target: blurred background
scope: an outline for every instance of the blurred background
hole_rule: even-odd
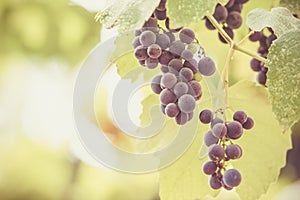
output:
[[[72,96],[74,84],[80,65],[88,54],[101,40],[101,24],[95,22],[94,18],[96,10],[104,6],[105,1],[73,1],[83,5],[79,6],[66,0],[54,0],[50,1],[36,0],[0,0],[0,7],[0,200],[79,200],[83,199],[94,200],[158,200],[158,179],[157,174],[136,175],[123,174],[104,167],[95,162],[83,148],[75,134],[72,112]],[[300,175],[300,122],[293,127],[293,149],[288,152],[286,167],[282,171],[279,181],[274,184],[265,198],[270,199],[288,199],[287,195],[294,195],[300,187],[299,179]],[[215,56],[219,66],[223,66],[227,46],[222,44],[216,39],[217,35],[211,34],[202,26],[194,25],[200,37],[209,36],[203,43],[206,47],[205,41],[212,43],[207,51],[211,51],[210,55]],[[233,73],[231,77],[232,83],[244,78],[252,80],[255,76],[248,66],[249,57],[243,55],[237,60],[233,60]],[[113,142],[120,144],[127,144],[120,132],[104,114],[102,127]],[[248,29],[244,27],[237,34],[237,39],[247,34]],[[256,52],[257,44],[245,42],[245,46]],[[250,1],[244,9],[250,10],[256,5]],[[102,31],[102,40],[112,33]],[[247,65],[242,70],[240,65]],[[215,45],[221,46],[216,50]]]

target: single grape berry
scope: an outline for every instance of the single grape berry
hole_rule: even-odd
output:
[[[174,59],[174,56],[168,51],[163,50],[160,57],[159,58],[159,63],[163,65],[168,65],[171,60]]]
[[[160,94],[160,93],[162,90],[161,86],[160,88],[160,84],[162,76],[163,75],[159,75],[157,76],[156,76],[152,79],[151,84],[151,88],[154,93],[159,94]]]
[[[151,32],[153,31],[145,30],[147,31],[142,32],[139,38],[140,43],[145,47],[147,47],[155,43],[156,41],[156,37],[155,33]]]
[[[228,35],[232,40],[234,37],[234,33],[232,29],[228,27],[224,27],[223,29]],[[221,42],[226,44],[227,42],[220,33],[218,33],[218,37]]]
[[[183,66],[188,68],[192,70],[194,74],[195,73],[199,71],[198,70],[197,65],[198,65],[196,60],[194,59],[192,59],[188,61],[186,60],[184,61]]]
[[[154,12],[155,17],[159,20],[165,20],[167,18],[166,9],[164,10],[160,10],[156,9]]]
[[[234,29],[235,29],[239,28],[242,24],[242,18],[239,12],[235,11],[231,11],[233,12],[230,12],[226,20],[226,22],[229,28]]]
[[[178,40],[179,41],[175,41],[172,43],[171,44],[169,48],[170,52],[174,54],[174,55],[181,56],[182,51],[186,48],[185,47],[184,43]]]
[[[227,158],[232,159],[237,159],[241,157],[242,155],[242,150],[240,146],[236,144],[231,144],[227,146],[225,150],[225,151]]]
[[[254,122],[252,118],[248,116],[246,121],[243,125],[243,128],[248,130],[253,128],[254,124]]]
[[[188,114],[186,113],[180,112],[175,118],[176,123],[180,125],[183,125],[187,123],[189,118]]]
[[[189,61],[189,60],[193,59],[193,54],[191,50],[186,49],[182,52],[181,56],[183,59],[184,57],[184,59]]]
[[[169,72],[169,70],[168,66],[164,65],[161,65],[160,68],[163,73],[165,73]]]
[[[204,173],[208,175],[211,175],[215,173],[217,169],[217,165],[216,162],[213,161],[209,161],[205,163],[204,164],[202,168]]]
[[[147,55],[148,53],[149,57],[154,58],[159,58],[161,55],[162,51],[159,45],[155,44],[151,44],[147,49]]]
[[[137,46],[139,47],[135,48],[134,53],[135,57],[139,60],[145,60],[149,57],[147,53],[147,48],[142,46]]]
[[[215,127],[215,124],[221,123],[225,123],[224,122],[223,120],[219,118],[216,118],[212,120],[210,126],[212,129],[214,125]]]
[[[161,0],[157,8],[155,9],[162,11],[166,9],[166,0]]]
[[[132,42],[133,49],[134,48],[136,48],[141,45],[140,41],[139,40],[139,36],[138,36],[134,38]]]
[[[204,136],[204,144],[208,147],[212,145],[212,144],[216,144],[217,143],[219,139],[215,137],[214,136],[211,130],[209,130]]]
[[[160,49],[165,49],[169,47],[170,43],[170,39],[166,34],[162,33],[163,34],[158,34],[156,38],[156,44],[157,44],[162,48]]]
[[[261,70],[261,65],[260,67],[261,62],[258,60],[254,58],[252,58],[250,62],[250,66],[253,71],[258,72]]]
[[[203,110],[202,110],[199,115],[199,119],[203,124],[207,124],[211,122],[213,118],[213,114],[212,111],[211,111],[207,109]]]
[[[189,87],[189,94],[191,94],[195,99],[199,100],[201,98],[202,94],[202,88],[199,82],[198,82],[194,80],[193,80],[188,83]]]
[[[216,29],[213,24],[212,24],[208,18],[205,18],[205,25],[207,29],[212,30]]]
[[[225,153],[224,149],[219,145],[217,144],[213,144],[209,146],[208,150],[208,154],[209,158],[213,161],[218,161],[224,158]]]
[[[176,95],[169,89],[166,88],[162,90],[160,94],[160,98],[161,104],[166,105],[170,103],[175,103],[177,99]]]
[[[193,78],[194,74],[192,70],[186,67],[183,67],[179,72],[179,76],[181,79],[182,80],[186,82],[191,81]]]
[[[168,88],[170,89],[174,87],[177,82],[177,77],[172,73],[168,72],[164,74],[162,75],[164,76],[162,76],[160,84],[162,88]]]
[[[226,19],[228,15],[228,12],[226,8],[220,4],[216,4],[218,5],[215,8],[215,10],[213,16],[218,22],[224,22]]]
[[[249,40],[253,42],[259,41],[262,37],[263,35],[263,33],[259,31],[260,32],[255,32],[251,35],[249,36]]]
[[[157,58],[151,58],[151,57],[145,60],[145,66],[150,69],[153,69],[157,67],[159,62]]]
[[[266,84],[267,76],[265,72],[261,71],[260,71],[257,76],[257,80],[259,84],[264,85]]]
[[[176,58],[174,59],[173,59],[169,62],[168,66],[170,66],[168,67],[178,72],[182,69],[183,65],[181,60]]]
[[[196,105],[196,103],[195,99],[192,95],[188,94],[185,94],[181,96],[178,100],[178,106],[181,111],[185,113],[189,113],[193,111]]]
[[[226,126],[222,123],[219,123],[214,125],[212,130],[213,134],[216,138],[220,138],[220,139],[224,137],[226,135],[227,131],[227,130]]]
[[[222,180],[224,184],[230,187],[234,187],[238,186],[241,182],[241,175],[239,171],[235,169],[229,169],[225,171],[223,175]]]
[[[241,137],[243,132],[243,128],[241,124],[240,123],[236,121],[233,121],[227,124],[227,136],[232,139],[237,139]]]
[[[216,67],[214,61],[209,57],[205,57],[201,59],[200,59],[198,64],[198,68],[200,73],[205,76],[210,76],[216,71]]]
[[[220,180],[217,176],[218,175],[214,174],[210,177],[209,182],[209,184],[212,189],[217,190],[221,188],[222,186],[222,184]]]
[[[189,88],[188,87],[187,83],[183,82],[178,82],[174,87],[173,89],[174,93],[178,98],[183,95],[186,94],[187,94]]]
[[[195,37],[195,34],[193,30],[186,28],[184,29],[182,29],[179,34],[179,37],[182,42],[185,43],[189,44],[194,41]]]
[[[236,121],[240,122],[242,124],[246,122],[247,118],[247,114],[243,111],[239,110],[240,111],[236,111],[233,116],[233,119]]]
[[[167,116],[172,118],[177,116],[178,115],[180,111],[178,107],[175,103],[169,103],[165,108],[165,113]]]

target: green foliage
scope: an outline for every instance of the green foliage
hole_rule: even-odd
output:
[[[229,1],[228,0],[224,0],[220,1],[216,0],[168,0],[167,3],[167,11],[168,15],[170,18],[173,26],[184,26],[188,25],[192,22],[198,22],[202,21],[202,20],[205,15],[212,14],[217,3],[220,2],[224,4]]]
[[[271,47],[269,51],[268,58],[266,65],[269,68],[267,85],[268,85],[273,110],[277,118],[284,129],[284,130],[292,126],[295,122],[299,120],[300,116],[300,50],[300,30],[295,30],[287,33],[283,35],[278,39],[275,42]]]
[[[260,196],[265,193],[272,182],[276,181],[278,175],[281,167],[285,166],[285,159],[286,151],[291,147],[290,134],[282,134],[279,126],[272,112],[271,106],[269,103],[267,93],[263,87],[257,86],[253,83],[247,82],[240,82],[229,89],[230,97],[230,106],[235,110],[240,109],[244,110],[255,119],[255,127],[251,130],[245,132],[242,138],[236,142],[243,148],[244,156],[239,160],[231,162],[234,167],[240,170],[243,178],[241,185],[236,189],[242,200],[252,199],[251,200],[259,199]],[[208,185],[208,177],[202,173],[202,165],[207,159],[199,160],[199,149],[202,144],[204,134],[209,128],[208,126],[200,125],[194,142],[185,154],[173,164],[160,172],[160,195],[163,200],[169,200],[178,199],[187,200],[201,198],[208,194],[215,195],[217,192],[212,191]],[[201,109],[209,107],[208,102],[200,102]],[[168,134],[168,132],[162,132],[162,134]],[[276,159],[273,158],[276,154]]]
[[[104,10],[99,12],[96,17],[106,28],[110,28],[116,26],[114,25],[119,25],[119,31],[122,32],[135,29],[140,28],[143,24],[151,15],[156,6],[159,4],[159,0],[115,0]]]
[[[291,11],[296,12],[300,11],[300,1],[298,0],[280,0],[280,5],[284,7],[286,7],[291,10]]]
[[[271,27],[274,31],[277,37],[279,37],[288,32],[294,30],[299,30],[300,28],[300,20],[294,17],[293,16],[287,8],[280,7],[274,8],[271,11],[267,11],[263,9],[259,8],[257,8],[248,13],[246,24],[253,30],[256,31],[260,31],[265,28],[267,27]]]

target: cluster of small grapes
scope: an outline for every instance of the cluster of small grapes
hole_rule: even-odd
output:
[[[268,50],[274,40],[277,39],[277,38],[272,29],[271,28],[267,28],[267,29],[268,30],[263,30],[259,32],[255,32],[251,35],[249,36],[249,40],[253,42],[259,42],[259,46],[257,51],[260,56],[266,58],[267,58],[268,52]],[[262,85],[265,85],[266,83],[268,68],[264,66],[264,63],[254,58],[252,60],[251,58],[250,65],[251,69],[255,72],[258,72],[257,77],[257,82]],[[268,31],[269,31],[268,35],[264,34]]]
[[[186,123],[192,119],[197,100],[201,99],[202,93],[202,89],[200,83],[195,80],[195,74],[199,72],[205,76],[210,76],[217,70],[214,62],[211,58],[204,55],[201,51],[193,30],[186,28],[171,29],[169,26],[169,20],[166,14],[166,0],[161,0],[153,15],[145,23],[141,29],[135,32],[135,37],[133,41],[134,53],[140,64],[150,69],[153,69],[159,66],[164,75],[159,75],[153,78],[151,85],[153,92],[160,95],[161,107],[163,113],[169,117],[174,118],[177,124],[182,125]],[[158,25],[157,20],[165,20],[166,31]],[[198,62],[197,58],[201,58]]]
[[[243,6],[244,3],[248,2],[248,0],[231,0],[224,6],[220,5],[222,4],[217,4],[214,11],[213,17],[221,24],[222,24],[224,30],[232,40],[234,38],[234,34],[233,29],[237,29],[241,26],[243,21],[240,13],[241,13]],[[210,30],[214,30],[215,28],[208,18],[205,18],[205,23],[206,27]],[[221,42],[226,43],[227,43],[225,39],[222,37],[220,33],[218,33],[218,36]]]
[[[233,144],[232,140],[239,139],[243,133],[243,129],[249,130],[254,126],[254,122],[252,118],[248,116],[244,111],[236,111],[233,116],[233,121],[226,123],[223,122],[223,120],[217,117],[213,118],[214,116],[212,111],[206,109],[200,112],[199,118],[202,123],[206,124],[210,123],[211,129],[205,134],[204,139],[204,143],[208,148],[208,155],[210,160],[206,162],[203,166],[203,172],[208,175],[211,175],[209,180],[209,184],[211,188],[216,190],[222,187],[229,190],[239,185],[241,181],[241,175],[239,171],[235,169],[226,169],[227,163],[229,160],[233,160],[238,159],[242,156],[242,149],[238,144]]]

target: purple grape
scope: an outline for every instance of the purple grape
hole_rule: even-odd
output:
[[[235,11],[231,11],[233,12],[230,12],[226,20],[226,22],[229,28],[234,29],[235,29],[239,28],[242,24],[242,18],[239,12]]]
[[[232,40],[234,37],[234,33],[232,29],[228,27],[225,27],[223,28],[224,30]],[[221,42],[226,44],[227,42],[220,33],[218,33],[218,37]]]
[[[180,111],[178,107],[175,103],[169,103],[165,108],[165,112],[167,116],[172,118],[177,116],[178,115]]]
[[[140,41],[139,40],[139,36],[137,36],[137,38],[136,36],[132,42],[133,49],[134,48],[136,48],[141,45]]]
[[[160,98],[161,104],[166,105],[170,103],[175,103],[177,99],[176,95],[169,89],[166,88],[162,90],[160,94]]]
[[[174,87],[173,89],[174,93],[178,98],[183,95],[186,94],[187,94],[188,90],[189,89],[187,84],[184,82],[178,82]]]
[[[169,70],[168,66],[164,65],[161,65],[160,68],[163,73],[165,73],[169,72]]]
[[[198,65],[196,60],[194,59],[190,59],[192,60],[186,61],[188,60],[184,61],[183,66],[188,68],[192,70],[194,74],[195,73],[198,72],[198,66],[197,68]]]
[[[155,59],[160,57],[162,52],[162,51],[159,45],[155,44],[152,44],[148,47],[147,52],[149,56],[149,57],[154,58],[155,58]]]
[[[213,132],[214,137],[222,139],[220,138],[222,138],[226,135],[227,131],[227,130],[226,126],[222,123],[217,123],[219,124],[215,124],[212,129],[212,134]]]
[[[210,76],[216,71],[216,67],[214,61],[209,57],[205,57],[201,59],[200,59],[198,64],[198,68],[200,73],[205,76]]]
[[[275,34],[271,34],[266,40],[266,43],[268,47],[270,47],[274,40],[278,39],[277,38]]]
[[[207,29],[211,30],[215,30],[216,29],[213,24],[212,24],[208,18],[205,18],[205,25],[207,28]]]
[[[157,67],[159,62],[158,63],[158,59],[154,58],[149,58],[145,60],[145,66],[150,69],[153,69]]]
[[[192,80],[194,75],[193,71],[190,69],[186,67],[183,67],[179,72],[179,76],[183,81],[188,82]]]
[[[205,163],[204,164],[202,168],[204,173],[208,175],[211,175],[215,173],[217,169],[217,165],[216,162],[213,161],[209,161]]]
[[[249,40],[253,42],[259,41],[262,37],[263,35],[263,33],[259,31],[260,32],[255,32],[251,35],[249,36]]]
[[[149,57],[147,53],[147,48],[142,46],[137,46],[139,47],[135,48],[134,53],[135,57],[139,60],[145,60]]]
[[[266,84],[267,76],[265,72],[261,71],[260,71],[257,76],[257,80],[259,84],[264,85]]]
[[[193,59],[193,54],[191,50],[186,49],[182,52],[181,57],[188,61],[192,59]]]
[[[182,29],[179,34],[179,37],[182,42],[185,43],[189,44],[193,42],[195,38],[195,34],[193,30],[186,28],[184,29]]]
[[[254,124],[254,122],[252,118],[248,116],[246,122],[242,125],[244,129],[248,130],[253,128]]]
[[[222,186],[222,184],[220,180],[217,176],[218,175],[214,174],[210,177],[209,182],[209,184],[212,189],[217,190],[221,188]]]
[[[172,43],[171,44],[169,48],[170,52],[178,56],[180,56],[182,52],[185,48],[185,47],[184,43],[178,40],[179,41],[175,41]]]
[[[230,187],[234,187],[238,186],[241,182],[241,175],[239,171],[235,169],[229,169],[225,171],[223,175],[222,180],[224,184]]]
[[[193,80],[188,83],[190,87],[189,88],[189,95],[190,93],[193,97],[194,96],[195,99],[198,100],[201,98],[202,94],[202,89],[200,83],[194,80]]]
[[[236,144],[231,144],[227,146],[225,150],[225,151],[227,158],[232,159],[237,159],[241,157],[242,155],[242,150],[240,146]]]
[[[229,8],[233,6],[235,2],[235,0],[231,0],[224,6],[227,8]]]
[[[224,149],[219,145],[217,144],[213,144],[209,146],[208,150],[208,154],[209,158],[213,161],[218,161],[223,159],[225,154],[225,153]]]
[[[134,32],[135,36],[139,36],[142,32],[143,31],[139,29],[134,31],[136,32],[135,33]]]
[[[216,118],[212,120],[210,126],[212,129],[216,124],[221,123],[223,124],[225,122],[223,120],[219,118]]]
[[[229,8],[228,9],[229,14],[231,12],[236,12],[241,13],[241,12],[243,8],[243,4],[239,3],[235,3]]]
[[[233,116],[233,119],[236,121],[240,122],[242,124],[246,122],[247,118],[247,114],[243,111],[239,110],[240,111],[236,111]]]
[[[170,39],[170,43],[172,43],[176,40],[175,35],[171,32],[165,32],[165,33],[169,38]]]
[[[181,111],[181,112],[188,113],[193,112],[194,109],[196,105],[196,103],[195,99],[192,95],[188,94],[185,94],[180,97],[179,96],[178,102],[178,106]]]
[[[166,34],[162,33],[163,34],[158,34],[156,38],[156,44],[157,44],[162,48],[160,49],[165,49],[169,47],[170,43],[170,39]]]
[[[211,122],[213,118],[213,114],[212,111],[208,110],[209,109],[205,109],[201,111],[199,115],[199,119],[203,124],[207,124]]]
[[[162,76],[160,84],[162,88],[168,88],[170,89],[174,87],[177,82],[177,77],[172,73],[168,72],[164,74],[162,75],[164,76]]]
[[[189,121],[193,118],[194,114],[194,112],[190,112],[192,113],[188,113],[188,121]]]
[[[171,60],[174,59],[174,56],[168,51],[163,50],[160,57],[159,58],[159,63],[163,65],[168,65]]]
[[[156,42],[156,37],[155,33],[151,32],[153,31],[145,30],[147,31],[142,32],[139,38],[140,43],[145,47],[148,47]]]
[[[157,20],[153,17],[150,17],[144,24],[142,30],[143,31],[149,31],[156,32],[158,28]]]
[[[188,114],[186,113],[180,112],[175,118],[176,123],[180,125],[183,125],[187,123],[188,121]]]
[[[243,133],[243,129],[242,125],[238,122],[237,121],[233,121],[227,124],[227,136],[232,139],[237,139],[241,137]]]
[[[170,66],[168,67],[178,72],[182,69],[183,65],[181,60],[179,59],[175,59],[177,58],[173,59],[169,62],[168,66]]]
[[[211,130],[209,130],[204,136],[204,144],[208,147],[212,145],[217,143],[219,139],[213,136],[213,134]]]
[[[160,10],[156,9],[154,12],[155,17],[159,20],[165,20],[167,18],[166,9],[164,10]]]
[[[155,9],[162,11],[166,9],[166,0],[161,0],[157,8]]]
[[[226,19],[228,15],[228,12],[226,8],[220,4],[216,4],[218,5],[215,8],[215,10],[213,16],[218,22],[224,22]]]
[[[250,61],[250,66],[253,71],[258,72],[261,70],[261,65],[260,67],[261,62],[258,60],[254,58],[253,57]]]
[[[154,93],[159,94],[160,94],[160,93],[162,90],[161,86],[160,88],[160,84],[162,76],[163,75],[159,75],[157,76],[156,76],[152,79],[151,84],[151,88]]]

